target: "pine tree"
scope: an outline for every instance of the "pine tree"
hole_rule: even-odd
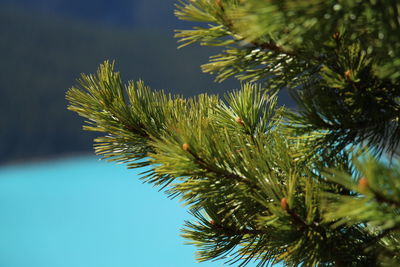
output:
[[[241,89],[233,91],[222,97],[203,94],[189,99],[152,90],[141,81],[123,84],[112,63],[104,62],[95,75],[83,75],[78,85],[68,91],[69,108],[87,119],[86,130],[106,133],[95,140],[95,151],[108,160],[125,163],[128,168],[147,167],[141,179],[163,189],[169,196],[181,199],[193,215],[193,220],[185,223],[182,235],[198,248],[198,261],[222,259],[226,262],[242,266],[254,260],[261,267],[281,262],[286,266],[400,266],[400,170],[398,161],[400,133],[400,3],[395,0],[313,0],[305,1],[283,0],[183,0],[176,7],[177,18],[198,23],[192,30],[178,30],[176,36],[183,46],[194,43],[221,47],[221,51],[202,67],[202,71],[215,75],[218,82],[234,76],[241,81]],[[287,89],[298,103],[297,109],[277,106],[277,93]]]

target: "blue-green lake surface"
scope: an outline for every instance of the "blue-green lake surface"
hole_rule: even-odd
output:
[[[184,221],[192,218],[177,200],[170,200],[155,188],[148,184],[143,184],[138,178],[139,170],[127,170],[124,166],[100,161],[95,157],[76,157],[67,159],[20,165],[4,166],[0,169],[0,267],[7,267],[181,267],[196,266],[201,267],[222,266],[222,262],[196,263],[194,255],[195,247],[184,244],[185,240],[180,235],[180,229]]]

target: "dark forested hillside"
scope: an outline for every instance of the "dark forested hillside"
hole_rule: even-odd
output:
[[[176,43],[171,34],[164,31],[122,30],[115,28],[74,22],[56,17],[47,17],[20,9],[0,7],[0,50],[2,62],[0,66],[0,163],[12,161],[72,152],[91,150],[92,135],[81,131],[81,122],[73,113],[66,110],[65,91],[73,85],[82,72],[94,72],[102,61],[108,59],[116,61],[116,68],[121,71],[124,79],[142,79],[154,88],[168,89],[172,92],[190,95],[218,87],[219,91],[232,85],[216,85],[212,83],[212,77],[200,72],[199,65],[207,61],[210,50],[195,47],[177,50]]]

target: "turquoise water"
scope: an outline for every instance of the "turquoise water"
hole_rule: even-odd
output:
[[[199,264],[195,262],[194,255],[195,247],[183,244],[185,240],[179,236],[183,221],[191,218],[176,200],[168,200],[165,194],[159,192],[150,185],[141,183],[137,178],[138,170],[128,170],[123,166],[101,161],[94,157],[79,157],[68,159],[23,165],[6,166],[0,168],[0,267],[152,267],[223,266],[220,262],[203,263]]]

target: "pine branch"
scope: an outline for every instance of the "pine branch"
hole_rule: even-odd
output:
[[[195,153],[189,148],[187,144],[183,144],[183,149],[187,152],[194,158],[196,162],[200,167],[205,169],[207,171],[213,173],[217,175],[221,175],[223,177],[234,180],[240,183],[246,184],[248,187],[254,189],[252,190],[257,190],[259,189],[256,184],[253,183],[248,179],[244,177],[237,175],[233,173],[230,173],[225,170],[219,169],[214,166],[210,165],[205,161],[202,159]]]
[[[213,221],[211,221],[210,224],[211,224],[213,229],[215,229],[218,233],[223,232],[223,235],[230,236],[235,236],[254,235],[261,235],[266,234],[266,232],[262,230],[252,229],[234,229],[221,224],[219,224]]]
[[[354,148],[370,146],[378,159],[385,151],[394,156],[400,142],[400,70],[399,5],[390,0],[374,1],[314,1],[208,0],[180,1],[176,15],[182,19],[208,23],[208,26],[179,31],[176,35],[184,45],[197,42],[204,45],[225,47],[224,51],[210,59],[209,63],[203,66],[203,71],[217,74],[217,80],[221,81],[231,76],[265,84],[264,88],[253,84],[244,84],[240,90],[227,94],[226,99],[205,95],[189,99],[153,91],[140,82],[123,86],[119,76],[108,63],[103,64],[96,75],[83,75],[79,86],[70,90],[67,95],[71,109],[89,120],[84,129],[105,133],[104,137],[97,138],[96,152],[109,159],[126,163],[131,167],[151,167],[142,179],[163,187],[172,197],[179,197],[191,210],[197,222],[186,222],[184,236],[200,247],[199,261],[231,258],[229,262],[245,265],[254,258],[262,266],[282,261],[289,266],[393,266],[398,263],[400,216],[400,167],[383,164],[376,159],[350,163],[349,157],[367,158],[354,153]],[[300,107],[296,112],[277,108],[275,94],[283,88],[291,89]]]
[[[321,235],[321,236],[325,241],[327,238],[326,233],[324,228],[319,227],[318,223],[314,221],[312,223],[308,223],[302,219],[303,218],[286,204],[288,203],[285,204],[286,199],[282,199],[281,202],[282,207],[291,217],[294,223],[295,223],[301,227],[301,228],[310,230],[316,232]]]

